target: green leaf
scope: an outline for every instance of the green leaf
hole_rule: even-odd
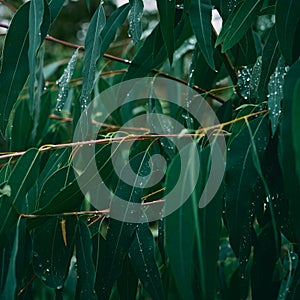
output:
[[[72,78],[76,63],[79,50],[80,49],[76,49],[69,62],[62,75],[57,82],[58,92],[56,107],[56,111],[61,111],[63,108],[67,99],[68,94],[69,90],[69,85],[71,78]]]
[[[192,0],[189,12],[189,16],[194,33],[196,37],[201,51],[207,63],[213,71],[215,69],[214,59],[213,57],[212,34],[212,27],[211,23],[212,13],[212,9],[211,0]]]
[[[158,0],[157,3],[158,10],[160,17],[160,26],[163,38],[167,51],[170,63],[172,65],[174,49],[175,47],[174,27],[175,15],[175,9],[176,1],[174,0]]]
[[[298,176],[299,184],[300,182],[300,138],[299,140],[300,124],[299,116],[300,110],[300,100],[299,102],[300,96],[300,76],[298,76],[298,78],[294,88],[294,92],[292,100],[293,102],[293,110],[292,108],[293,113],[292,118],[292,127],[293,143],[295,151],[296,163],[296,171]]]
[[[102,43],[101,33],[106,23],[106,19],[104,10],[102,5],[100,5],[96,11],[93,16],[88,29],[85,41],[85,52],[83,70],[83,82],[81,95],[80,99],[82,111],[86,108],[90,101],[90,95],[93,88],[95,78],[96,70],[96,64],[100,56],[101,43]]]
[[[6,37],[2,55],[2,63],[0,75],[0,97],[1,101],[0,118],[1,119],[0,126],[0,132],[3,134],[6,127],[11,110],[28,76],[29,72],[28,52],[29,46],[29,13],[30,3],[25,3],[17,12],[13,18]],[[45,10],[43,22],[41,29],[41,42],[45,37],[50,25],[50,20],[49,11]]]
[[[223,189],[221,189],[210,203],[205,208],[199,209],[199,202],[205,187],[210,171],[211,155],[209,146],[203,149],[200,149],[196,152],[186,147],[182,151],[186,151],[190,159],[186,171],[185,180],[182,184],[182,192],[186,189],[190,190],[189,184],[196,180],[196,186],[188,201],[166,218],[166,248],[178,291],[181,295],[182,299],[195,299],[200,296],[201,299],[213,299],[216,294],[216,289],[217,277],[214,271],[217,267],[221,216],[223,193]],[[168,192],[177,181],[177,174],[176,170],[180,169],[180,159],[178,154],[168,168],[166,186]],[[199,285],[198,289],[193,291],[194,280],[199,280]],[[197,158],[200,162],[200,173],[195,163]],[[195,179],[190,180],[194,175]],[[200,176],[197,178],[198,171]]]
[[[0,227],[0,236],[1,234],[0,244],[5,243],[5,238],[9,232],[10,228],[17,222],[18,216],[22,213],[30,213],[27,208],[26,194],[35,182],[38,176],[40,157],[40,152],[36,149],[30,149],[24,154],[19,159],[16,165],[10,175],[7,184],[10,186],[11,190],[10,196],[4,195],[3,196],[0,203],[0,217],[2,221]]]
[[[293,46],[296,42],[299,37],[295,35],[297,27],[300,17],[300,2],[296,0],[276,0],[276,9],[275,13],[276,21],[275,26],[281,52],[285,59],[290,66],[294,61],[293,52]],[[300,55],[298,54],[300,53],[296,54],[296,58]]]
[[[268,107],[270,114],[271,127],[272,131],[272,132],[273,137],[275,133],[278,126],[281,114],[281,102],[283,98],[283,88],[285,73],[285,63],[283,58],[281,57],[278,61],[278,63],[274,73],[271,75],[270,80],[268,86]]]
[[[139,41],[142,34],[142,25],[141,20],[143,13],[144,5],[143,0],[131,0],[129,1],[130,5],[130,13],[128,18],[129,24],[129,28],[128,33],[132,38],[134,44],[135,44]]]
[[[271,75],[274,71],[276,67],[280,54],[279,43],[276,36],[275,27],[273,27],[270,32],[265,46],[263,50],[262,61],[261,79],[258,86],[258,95],[261,102],[265,101],[266,99],[267,94],[268,90],[268,85],[270,78]]]
[[[251,278],[252,286],[252,294],[254,298],[269,298],[276,299],[278,292],[278,283],[274,280],[272,280],[275,266],[275,264],[279,256],[277,249],[281,248],[279,243],[278,245],[278,241],[280,241],[279,237],[275,237],[273,227],[271,223],[267,223],[262,230],[258,237],[254,246],[254,254]]]
[[[254,21],[262,6],[263,1],[259,0],[249,0],[241,2],[236,8],[230,15],[226,21],[218,37],[216,42],[216,46],[223,43],[222,48],[222,52],[225,52],[231,48],[240,41],[250,27]]]
[[[173,273],[178,291],[179,291],[183,299],[193,299],[192,283],[193,273],[193,253],[195,238],[196,223],[192,201],[189,200],[181,206],[165,219],[165,231],[166,251]],[[168,168],[166,182],[166,192],[173,189],[173,186],[177,183],[178,177],[178,171],[181,167],[180,158],[180,154],[177,154]],[[188,160],[187,171],[182,189],[183,193],[185,188],[189,189],[189,184],[193,181],[188,179],[193,175],[193,167],[195,166],[193,157],[199,154],[193,152],[190,146],[186,146],[181,153],[184,152],[192,159]],[[167,208],[168,203],[166,203]]]
[[[300,186],[297,174],[297,168],[299,165],[299,156],[296,156],[296,149],[298,150],[298,146],[295,149],[295,145],[298,145],[299,132],[295,132],[298,122],[295,115],[294,109],[299,110],[299,99],[293,96],[297,93],[300,70],[300,60],[298,59],[291,67],[288,71],[284,81],[283,92],[284,98],[282,102],[282,119],[280,123],[279,140],[279,152],[280,164],[283,175],[285,193],[287,197],[289,205],[289,211],[291,219],[292,227],[296,239],[299,244],[300,240],[300,222],[299,213],[300,209],[299,202]]]
[[[11,138],[10,151],[22,151],[30,147],[30,137],[33,126],[33,122],[32,118],[30,114],[29,107],[27,99],[23,99],[25,100],[20,100],[16,103],[12,112],[13,116],[12,124],[9,129],[10,129],[10,133],[7,134]]]
[[[137,228],[136,223],[123,222],[110,218],[106,239],[106,244],[103,265],[99,270],[100,274],[97,275],[96,290],[99,299],[108,299],[115,281],[120,276],[122,268],[123,262],[128,252],[134,238],[134,234]],[[140,177],[139,182],[143,187],[149,179],[144,175],[149,173],[149,167],[148,162],[149,156],[148,152],[141,152],[132,157],[122,170],[120,176],[122,177],[127,171],[129,167],[136,171],[136,175]],[[131,186],[120,179],[114,192],[114,195],[129,202],[140,203],[142,195],[142,189],[136,181],[138,177],[132,178],[134,181],[136,186]],[[119,214],[121,208],[119,203],[115,203],[113,196],[110,209],[110,215],[113,216],[115,209]],[[122,210],[124,213],[124,219],[130,212],[128,206],[125,206]]]
[[[55,217],[48,217],[44,223],[34,229],[32,233],[33,253],[33,259],[32,261],[35,274],[48,286],[52,288],[60,289],[62,288],[69,269],[70,262],[73,252],[75,235],[76,217],[72,216],[67,218]]]
[[[96,299],[96,294],[94,289],[95,281],[95,268],[92,257],[92,241],[91,237],[90,232],[86,224],[81,221],[79,221],[77,225],[76,232],[76,248],[77,268],[78,280],[77,285],[77,289],[76,293],[78,293],[80,299]]]
[[[9,261],[9,265],[8,270],[6,276],[6,281],[2,292],[1,293],[1,299],[14,299],[16,298],[17,286],[17,255],[19,250],[19,246],[20,234],[22,234],[23,230],[18,227],[22,226],[24,227],[25,223],[25,220],[21,220],[21,218],[19,218],[16,226],[14,242]]]
[[[47,1],[42,0],[30,0],[29,19],[29,46],[28,50],[29,70],[29,79],[28,86],[30,102],[29,107],[31,114],[33,114],[34,108],[34,95],[35,75],[37,63],[37,53],[41,43],[41,26],[43,21],[44,15],[44,9],[48,9]]]
[[[241,275],[244,275],[250,253],[252,241],[253,201],[251,193],[251,189],[256,183],[258,174],[253,159],[253,143],[259,160],[261,159],[266,149],[269,139],[269,130],[268,123],[265,117],[261,117],[248,123],[253,135],[251,135],[249,129],[244,127],[238,134],[233,137],[228,147],[228,151],[225,182],[226,182],[226,222],[228,227],[230,242],[235,253],[240,259]]]
[[[65,2],[65,0],[47,0],[49,5],[50,12],[51,18],[51,24],[54,21],[59,14],[61,10],[62,9]]]
[[[151,33],[146,39],[143,44],[139,49],[134,58],[131,65],[129,67],[127,72],[124,77],[124,80],[128,80],[137,77],[141,77],[147,75],[150,71],[164,60],[167,56],[166,49],[164,45],[161,30],[158,24]]]
[[[154,253],[155,247],[154,240],[151,232],[147,223],[140,223],[138,227],[134,234],[134,238],[130,247],[129,251],[129,255],[133,269],[145,288],[149,293],[153,299],[164,299],[164,292],[160,275],[156,262]]]
[[[130,9],[130,7],[128,3],[121,6],[114,11],[109,18],[106,23],[106,24],[100,34],[101,40],[101,48],[100,52],[99,57],[102,57],[109,47],[112,42],[114,41],[117,30],[119,26],[123,24],[126,19],[127,16]]]
[[[133,269],[132,264],[128,256],[124,260],[122,272],[117,282],[118,290],[119,295],[122,295],[122,300],[127,300],[136,299],[137,290],[138,286],[138,278],[135,273]]]

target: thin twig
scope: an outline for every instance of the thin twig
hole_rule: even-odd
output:
[[[75,49],[79,49],[84,50],[84,46],[64,41],[60,39],[55,38],[47,34],[46,39],[47,40],[58,43],[67,47]],[[192,88],[197,91],[210,97],[223,104],[227,101],[225,100],[220,97],[201,88],[196,85],[195,84]],[[152,72],[166,78],[171,79],[177,82],[184,83],[182,84],[188,85],[187,81],[177,78],[169,74],[162,72],[158,70],[154,69]],[[103,57],[123,64],[130,65],[132,64],[132,61],[114,56],[106,53],[103,56]],[[5,24],[0,23],[0,27],[9,28],[9,26]]]
[[[70,216],[74,216],[93,215],[109,215],[110,211],[110,209],[105,209],[103,210],[84,211],[72,212],[67,212],[59,213],[47,214],[41,215],[43,214],[21,214],[20,217],[25,218],[43,218],[47,217]],[[166,203],[164,199],[159,199],[161,200],[150,201],[152,202],[141,203],[141,206],[145,207],[155,205],[162,203]]]
[[[244,116],[238,118],[224,123],[218,124],[208,127],[199,129],[194,133],[188,133],[184,134],[180,133],[176,134],[145,134],[137,135],[129,134],[125,137],[117,137],[107,138],[77,142],[73,142],[60,144],[54,144],[44,145],[39,148],[39,151],[42,152],[55,149],[59,149],[80,146],[96,144],[106,144],[120,142],[130,142],[138,140],[142,140],[164,138],[168,138],[175,137],[179,138],[186,137],[193,137],[195,138],[203,136],[206,133],[212,130],[218,129],[222,130],[222,128],[226,126],[264,113],[268,113],[268,110],[263,110],[258,112],[257,112]],[[18,152],[6,152],[0,155],[0,160],[9,158],[14,157],[22,156],[27,151],[22,151]]]

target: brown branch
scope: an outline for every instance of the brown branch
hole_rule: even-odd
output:
[[[0,4],[1,3],[8,8],[14,12],[18,9],[16,8],[12,5],[11,4],[6,2],[7,1],[1,0],[0,0]]]
[[[47,34],[46,39],[46,40],[58,43],[67,47],[75,49],[80,49],[84,50],[84,46],[82,46],[72,43],[64,41],[60,39],[55,38]],[[223,104],[227,101],[225,100],[220,97],[201,88],[196,85],[195,84],[192,88],[196,91],[200,93],[204,94]],[[154,69],[152,72],[161,76],[165,78],[171,79],[177,82],[179,82],[183,84],[188,85],[187,81],[180,79],[166,73]],[[106,53],[102,56],[105,58],[118,62],[128,65],[132,65],[132,61],[114,56]],[[10,27],[5,24],[1,24],[0,22],[0,27],[3,27],[8,28]]]

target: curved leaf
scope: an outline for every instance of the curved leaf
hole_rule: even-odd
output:
[[[216,42],[216,46],[223,43],[222,48],[222,52],[225,52],[231,48],[240,41],[250,27],[254,21],[262,6],[263,2],[262,0],[246,0],[241,4],[237,6],[233,13],[231,13],[229,17],[226,21],[218,37]]]
[[[175,9],[176,1],[174,0],[158,0],[157,5],[160,17],[160,26],[163,38],[167,51],[170,63],[171,64],[172,64],[175,45],[174,29],[175,13]]]
[[[199,47],[207,63],[212,70],[215,70],[214,58],[213,57],[212,34],[212,27],[211,23],[212,13],[212,7],[211,0],[192,0],[191,5],[189,11],[189,15],[191,23],[193,30],[198,42]]]
[[[33,253],[33,260],[32,260],[34,272],[47,286],[58,289],[62,289],[66,277],[69,269],[70,262],[73,252],[75,235],[76,217],[72,216],[64,219],[60,217],[48,217],[44,223],[34,229],[32,233]]]
[[[134,238],[130,247],[129,251],[129,255],[133,269],[145,288],[149,293],[154,300],[164,299],[164,292],[160,275],[156,261],[154,252],[155,248],[154,240],[151,232],[147,223],[140,223],[138,227],[134,234]]]
[[[281,101],[283,98],[283,88],[285,73],[285,63],[283,58],[278,59],[278,63],[274,73],[271,75],[270,80],[268,86],[268,107],[270,114],[270,118],[272,131],[273,137],[275,133],[280,120],[281,112]]]
[[[142,25],[141,20],[143,13],[144,5],[143,0],[131,0],[129,1],[130,5],[130,13],[128,19],[129,23],[129,27],[128,34],[132,37],[133,41],[135,44],[139,41],[142,34]]]
[[[297,95],[300,70],[300,59],[298,59],[291,67],[288,71],[284,81],[283,92],[284,98],[282,104],[282,119],[280,124],[279,147],[279,153],[280,163],[283,175],[284,185],[285,192],[289,201],[289,210],[294,233],[298,244],[300,241],[300,221],[298,213],[300,210],[299,200],[300,188],[299,178],[297,175],[297,170],[299,167],[299,158],[298,154],[299,144],[298,117],[297,112],[299,112],[299,99]]]
[[[279,43],[276,36],[275,27],[273,27],[270,32],[265,46],[263,50],[262,61],[261,80],[259,81],[258,90],[258,95],[261,102],[266,100],[266,98],[268,90],[268,85],[270,78],[271,75],[274,71],[276,67],[280,54]]]
[[[41,43],[41,26],[43,21],[44,13],[44,7],[45,5],[47,10],[48,8],[47,2],[43,0],[30,0],[29,19],[29,46],[28,50],[29,68],[29,81],[28,85],[30,101],[28,102],[30,103],[29,108],[32,115],[34,106],[34,92],[35,78],[35,74],[37,63],[37,53]]]
[[[104,10],[101,4],[96,11],[93,16],[88,29],[85,41],[85,52],[83,70],[83,82],[81,95],[80,99],[82,111],[86,108],[90,101],[90,95],[93,88],[95,78],[96,70],[96,64],[100,56],[101,43],[102,41],[101,37],[101,33],[106,23],[106,19]]]
[[[79,221],[77,225],[76,232],[76,246],[77,268],[78,279],[76,292],[80,299],[96,299],[96,294],[94,289],[95,281],[95,269],[92,257],[92,241],[91,237],[90,232],[86,224],[81,221]]]
[[[264,117],[249,122],[249,126],[253,135],[251,135],[247,127],[242,129],[237,136],[234,137],[229,145],[228,151],[225,183],[226,181],[226,219],[228,226],[230,242],[236,255],[240,257],[241,275],[243,275],[247,264],[250,253],[252,241],[253,201],[251,193],[251,189],[256,183],[258,173],[253,159],[253,151],[255,150],[260,160],[266,149],[269,138],[269,129],[267,119]],[[257,149],[253,149],[253,143]]]
[[[275,27],[276,25],[276,31],[280,47],[281,52],[288,64],[292,65],[293,59],[293,46],[296,41],[299,37],[295,35],[296,31],[300,18],[300,2],[296,0],[276,0],[276,8],[275,12],[276,20]]]
[[[0,126],[0,132],[4,133],[12,107],[16,101],[19,94],[25,83],[29,73],[28,51],[29,47],[29,15],[30,3],[28,2],[23,5],[16,13],[12,21],[5,40],[5,44],[3,49],[2,60],[3,58],[0,75],[0,97],[1,101],[0,118],[1,119]],[[41,29],[41,42],[45,37],[50,25],[50,21],[49,10],[46,9],[44,15],[43,23]]]
[[[27,208],[28,208],[26,194],[29,190],[34,184],[38,176],[40,159],[40,152],[36,149],[30,149],[19,159],[16,165],[10,175],[7,184],[11,190],[10,195],[3,195],[0,204],[0,217],[2,221],[0,227],[0,245],[5,242],[5,236],[10,233],[10,229],[17,221],[18,217],[20,213],[30,213]]]

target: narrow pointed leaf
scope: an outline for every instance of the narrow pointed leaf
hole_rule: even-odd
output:
[[[44,9],[44,4],[47,5],[47,2],[44,2],[44,0],[30,0],[29,21],[29,47],[28,51],[29,67],[29,80],[28,87],[29,91],[30,103],[29,107],[31,113],[33,113],[34,103],[34,92],[35,78],[35,74],[37,63],[37,53],[41,43],[41,26],[43,21]]]
[[[20,232],[19,228],[21,225],[25,225],[24,222],[26,221],[19,219],[16,226],[15,235],[13,246],[10,257],[9,263],[8,272],[6,276],[6,280],[4,288],[2,292],[1,293],[1,299],[15,299],[17,290],[17,256],[19,249]]]
[[[8,121],[9,115],[13,106],[16,101],[19,94],[24,85],[29,73],[28,48],[29,50],[29,15],[30,3],[28,2],[23,5],[16,13],[11,23],[6,37],[2,55],[2,63],[0,75],[0,97],[1,101],[0,116],[1,121],[0,124],[0,130],[3,134]],[[45,38],[47,32],[50,25],[50,19],[49,10],[44,9],[44,17],[41,29],[41,41]]]
[[[253,160],[253,149],[252,144],[255,144],[259,159],[261,159],[267,146],[269,138],[269,129],[267,119],[264,117],[251,121],[249,124],[253,135],[251,136],[247,127],[242,129],[238,135],[231,142],[228,149],[228,153],[226,171],[226,218],[228,226],[230,240],[232,247],[236,254],[240,259],[241,274],[243,275],[249,258],[252,241],[251,233],[253,220],[252,217],[252,202],[251,187],[255,185],[256,181],[257,173]]]
[[[11,190],[10,195],[3,195],[2,201],[0,203],[0,217],[2,221],[0,227],[0,236],[1,234],[0,244],[5,243],[5,236],[9,233],[9,229],[17,222],[18,217],[20,213],[31,213],[27,210],[25,198],[26,194],[37,179],[39,168],[40,159],[40,155],[37,149],[30,149],[19,159],[16,165],[11,173],[7,183]]]
[[[129,24],[129,28],[128,33],[132,38],[134,44],[135,42],[135,44],[139,41],[142,34],[142,25],[141,21],[143,13],[144,5],[143,0],[131,0],[129,1],[130,5],[130,13],[128,18]]]
[[[225,52],[231,48],[240,41],[252,24],[253,23],[263,4],[261,0],[248,0],[243,2],[240,6],[237,7],[236,12],[231,14],[225,23],[217,40],[216,45],[223,43],[222,48],[222,52]]]
[[[213,71],[215,67],[213,55],[212,34],[212,27],[211,23],[212,13],[212,7],[211,0],[192,0],[189,12],[190,19],[193,30],[198,42],[201,51],[207,63]]]
[[[73,253],[75,234],[75,230],[77,219],[73,216],[63,219],[60,217],[51,217],[45,218],[45,222],[33,230],[32,234],[33,252],[33,268],[36,275],[49,287],[60,289],[62,288],[69,269],[70,260]]]
[[[90,232],[86,224],[81,221],[79,221],[77,225],[76,232],[76,246],[77,268],[78,279],[77,286],[77,291],[76,291],[79,295],[79,299],[96,299],[96,294],[94,289],[95,281],[95,268],[92,257],[92,241],[91,237]]]
[[[159,271],[156,263],[154,249],[155,251],[155,246],[153,237],[147,223],[141,223],[135,232],[133,241],[129,250],[129,255],[133,269],[145,288],[149,293],[154,300],[164,299],[164,293]]]
[[[175,9],[176,1],[174,0],[158,0],[157,3],[159,13],[160,17],[160,26],[163,38],[167,51],[170,63],[171,65],[172,63],[175,44],[174,29],[175,13]]]
[[[103,266],[99,269],[100,274],[96,275],[100,282],[96,282],[96,291],[99,298],[104,299],[109,299],[109,296],[114,283],[121,273],[122,269],[122,265],[132,243],[137,226],[135,223],[123,222],[111,218],[110,221],[106,239],[106,246]],[[139,203],[141,202],[142,193],[142,189],[138,183],[137,186],[131,186],[119,179],[117,186],[113,194],[122,199],[126,199],[128,202]],[[121,173],[121,179],[127,171],[130,166],[135,170],[137,170],[137,176],[144,176],[149,173],[149,168],[148,161],[149,157],[147,152],[141,152],[131,158],[128,164],[126,164]],[[114,203],[114,197],[111,202],[110,213],[113,216],[114,210],[118,210],[122,209]],[[148,180],[146,176],[139,179],[142,186],[145,185]],[[126,207],[123,209],[124,213],[124,217],[131,212]]]
[[[262,64],[261,79],[258,86],[258,92],[259,98],[261,102],[266,100],[267,93],[268,89],[268,85],[270,78],[271,75],[274,71],[276,67],[280,54],[279,43],[276,36],[275,27],[273,27],[269,34],[268,39],[265,46],[263,50],[262,60]]]
[[[276,8],[275,12],[276,20],[276,31],[280,47],[281,52],[288,64],[292,65],[293,59],[293,46],[296,41],[299,37],[295,35],[296,31],[300,18],[300,2],[296,0],[277,0],[276,3]]]
[[[58,94],[56,106],[56,110],[61,111],[63,108],[67,99],[69,88],[69,84],[73,74],[75,67],[79,50],[77,49],[72,56],[67,66],[64,71],[64,72],[57,82],[58,92]]]
[[[121,6],[114,11],[109,18],[106,23],[106,24],[100,34],[101,38],[101,48],[100,52],[99,57],[102,57],[109,47],[112,42],[114,41],[117,30],[125,21],[127,17],[130,7],[128,3]]]
[[[297,95],[300,70],[300,60],[298,59],[291,67],[288,71],[284,81],[283,92],[284,98],[282,102],[282,119],[280,123],[279,148],[279,153],[280,163],[283,175],[285,192],[289,202],[289,213],[290,213],[293,232],[299,244],[300,238],[300,220],[298,214],[300,209],[299,200],[300,187],[299,178],[297,175],[297,169],[299,165],[299,158],[296,154],[298,150],[299,137],[298,126],[298,118],[297,113],[299,109],[299,99]]]
[[[285,66],[284,59],[280,58],[274,73],[271,75],[270,80],[268,86],[268,108],[270,113],[270,117],[272,132],[273,137],[275,133],[278,126],[281,114],[281,102],[283,98],[283,88],[285,72]]]
[[[83,70],[83,83],[81,97],[80,99],[82,111],[86,108],[90,101],[90,95],[92,91],[94,83],[96,72],[96,64],[100,56],[100,52],[102,39],[100,35],[105,25],[106,21],[104,10],[102,5],[100,5],[96,11],[93,16],[88,29],[85,41],[85,52]]]

